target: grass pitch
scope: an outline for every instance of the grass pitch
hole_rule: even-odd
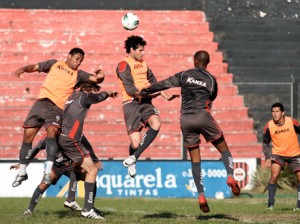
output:
[[[166,199],[134,198],[129,199],[119,198],[114,198],[110,199],[96,198],[95,206],[102,211],[106,220],[92,220],[81,217],[80,212],[71,211],[63,207],[64,198],[43,198],[36,207],[32,216],[25,216],[21,213],[27,209],[30,198],[0,198],[0,223],[3,224],[19,223],[24,224],[36,224],[49,223],[53,224],[96,223],[110,223],[114,224],[133,223],[162,223],[160,224],[173,223],[187,224],[196,223],[281,223],[300,223],[300,211],[292,211],[296,203],[296,194],[290,194],[276,197],[276,204],[274,210],[270,211],[266,209],[266,205],[267,199],[265,194],[263,197],[256,197],[242,196],[239,198],[223,199],[225,200],[208,199],[211,212],[205,214],[200,211],[197,203],[197,199]],[[83,199],[80,198],[76,200],[82,207]]]

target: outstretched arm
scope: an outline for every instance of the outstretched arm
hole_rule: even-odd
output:
[[[23,73],[27,72],[25,73],[30,73],[35,72],[39,70],[39,64],[33,64],[29,65],[22,67],[18,69],[14,72],[15,76],[20,77]]]

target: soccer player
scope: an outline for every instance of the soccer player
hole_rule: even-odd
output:
[[[286,163],[291,167],[292,171],[296,174],[297,180],[297,198],[296,209],[299,210],[300,208],[300,155],[298,136],[300,133],[300,129],[298,121],[285,115],[284,105],[278,102],[271,106],[272,119],[268,121],[264,128],[263,133],[263,140],[262,140],[266,166],[271,169],[271,174],[267,188],[268,188],[268,209],[272,211],[275,203],[275,196],[277,188],[277,182],[279,178],[281,170],[283,170]]]
[[[147,43],[141,36],[129,36],[125,42],[125,47],[127,55],[118,65],[116,71],[117,78],[120,85],[123,104],[123,110],[127,132],[130,140],[129,153],[130,157],[123,161],[123,165],[128,168],[128,173],[133,179],[136,174],[136,161],[147,147],[153,142],[159,131],[161,125],[161,121],[157,109],[153,106],[151,98],[146,98],[140,99],[138,94],[141,89],[148,87],[153,83],[157,82],[154,74],[143,59],[144,52],[144,48]],[[169,95],[163,92],[157,94],[150,97],[154,97],[161,95],[168,101],[174,99],[177,95]],[[141,139],[141,132],[144,126],[149,126],[149,128],[144,135]]]
[[[199,146],[200,142],[199,135],[202,134],[207,142],[211,142],[216,147],[220,153],[228,175],[227,184],[231,189],[233,194],[237,196],[240,194],[240,189],[233,177],[233,159],[224,137],[223,133],[216,123],[210,112],[212,102],[216,99],[218,90],[217,82],[214,76],[209,73],[206,69],[210,61],[209,53],[205,51],[199,51],[194,54],[194,68],[186,71],[180,72],[145,89],[140,92],[140,95],[144,97],[155,92],[165,90],[174,87],[181,87],[181,94],[182,100],[181,109],[180,124],[185,146],[188,150],[191,158],[192,173],[199,197],[198,199],[200,208],[205,213],[210,211],[207,201],[204,194],[202,177],[201,172],[201,159]]]
[[[65,156],[61,153],[59,148],[58,153],[57,151],[56,157],[51,173],[51,184],[55,185],[61,177],[63,175],[64,175],[70,178],[68,194],[66,201],[64,203],[64,207],[74,210],[80,211],[82,210],[75,200],[76,190],[77,186],[77,182],[80,180],[84,181],[85,177],[85,171],[81,169],[75,168],[72,165],[72,161]],[[34,192],[30,201],[28,208],[24,211],[23,215],[32,215],[34,209],[42,197],[43,193],[47,190],[50,184],[46,184],[42,181],[37,187]],[[26,156],[29,163],[37,155],[39,151],[46,148],[46,143],[45,139],[46,135],[44,135],[37,145],[32,149],[30,150],[28,155]],[[90,152],[94,162],[97,165],[98,169],[102,169],[102,165],[94,153],[92,147],[84,135],[82,141],[85,146]],[[20,164],[15,164],[10,167],[10,169],[19,169]],[[93,209],[100,213],[100,211],[95,208]],[[94,196],[96,194],[96,187]]]
[[[82,137],[84,120],[91,105],[103,101],[109,97],[115,98],[117,95],[117,91],[109,91],[97,92],[101,89],[96,83],[86,82],[81,85],[80,91],[74,91],[70,97],[66,101],[63,113],[62,126],[61,133],[58,138],[62,153],[72,160],[75,166],[79,166],[86,171],[86,174],[84,186],[85,192],[84,207],[81,215],[87,218],[102,219],[104,218],[94,210],[94,193],[96,186],[96,180],[98,169],[91,158],[90,153],[85,147],[82,141]],[[97,89],[97,91],[93,90]]]
[[[72,48],[68,55],[66,61],[50,60],[30,65],[20,68],[15,71],[15,75],[19,77],[24,73],[41,72],[48,73],[44,81],[37,99],[31,108],[23,125],[24,131],[22,144],[19,157],[20,157],[20,169],[12,185],[14,187],[18,186],[29,177],[26,172],[26,165],[28,161],[25,158],[32,146],[33,140],[40,128],[44,125],[47,133],[47,137],[46,141],[47,147],[47,159],[44,177],[44,184],[51,184],[50,176],[55,157],[57,150],[57,136],[61,126],[63,106],[66,100],[77,86],[86,81],[92,81],[98,83],[104,82],[104,73],[100,70],[95,71],[95,74],[90,74],[78,69],[84,59],[84,51],[79,48]]]

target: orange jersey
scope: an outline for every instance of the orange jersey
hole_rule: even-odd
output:
[[[59,108],[64,109],[64,105],[67,98],[71,95],[74,90],[77,81],[78,75],[78,70],[73,70],[66,65],[65,62],[59,61],[57,61],[51,68],[48,73],[45,80],[44,81],[37,99],[47,98],[49,99],[59,107]]]
[[[119,63],[117,70],[117,75],[121,90],[122,98],[123,102],[124,101],[132,100],[134,94],[144,88],[146,88],[150,86],[152,82],[156,82],[156,79],[155,79],[153,74],[144,61],[140,62],[133,59],[129,57],[125,57],[123,61]]]
[[[285,121],[283,125],[276,125],[273,120],[271,120],[267,123],[266,127],[269,128],[270,135],[272,142],[272,154],[276,154],[281,156],[292,157],[300,154],[299,144],[298,139],[297,133],[295,131],[294,124],[295,120],[294,120],[290,117],[285,117]]]

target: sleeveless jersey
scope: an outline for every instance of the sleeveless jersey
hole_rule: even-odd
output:
[[[148,73],[147,75],[148,67],[145,61],[140,62],[133,59],[129,57],[127,57],[122,60],[126,62],[127,62],[131,70],[131,74],[134,81],[134,83],[135,87],[139,90],[149,87],[151,85],[148,79]],[[122,101],[125,101],[132,100],[132,96],[128,95],[122,82],[118,77],[118,81],[120,85],[122,97]]]
[[[64,104],[67,99],[72,93],[76,84],[78,75],[78,70],[73,70],[66,65],[65,62],[59,61],[57,61],[50,69],[44,81],[37,99],[47,98],[49,99],[59,107],[59,108],[64,109]]]
[[[273,120],[270,120],[268,123],[270,134],[272,141],[272,154],[276,154],[281,156],[292,157],[300,154],[299,144],[298,139],[297,133],[295,131],[293,121],[291,117],[286,117],[285,115],[285,121],[283,125],[279,126],[275,124]]]

